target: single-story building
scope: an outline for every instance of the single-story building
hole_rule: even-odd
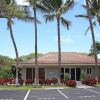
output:
[[[91,75],[96,76],[98,70],[99,77],[100,75],[100,59],[98,59],[98,68],[95,67],[95,60],[93,56],[88,56],[88,55],[83,53],[69,52],[62,52],[61,55],[61,63],[62,61],[61,68],[61,79],[64,79],[64,76],[67,72],[68,73],[70,74],[70,78],[73,80],[79,81],[80,79],[80,75],[82,70],[83,71],[87,73],[87,75]],[[56,52],[51,52],[46,54],[45,54],[39,57],[38,58],[39,75],[39,79],[45,79],[58,78],[58,68],[59,70],[58,63],[58,53]],[[19,65],[22,70],[21,71],[22,75],[22,79],[25,80],[30,79],[34,80],[35,76],[35,62],[34,64],[35,59],[34,58],[29,60],[22,62],[21,61]]]

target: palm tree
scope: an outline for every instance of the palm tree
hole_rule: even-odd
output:
[[[58,40],[58,61],[59,73],[58,71],[59,76],[58,80],[58,84],[60,84],[60,80],[61,74],[60,76],[61,70],[61,47],[60,32],[60,22],[61,22],[63,26],[67,27],[68,30],[69,28],[69,27],[71,23],[71,22],[65,19],[64,19],[62,15],[69,11],[71,7],[72,9],[74,2],[74,0],[66,0],[65,4],[63,0],[42,0],[42,4],[46,7],[47,10],[48,8],[48,13],[44,16],[46,20],[46,22],[50,21],[54,21],[54,18],[56,18],[57,24]]]
[[[90,10],[94,17],[95,15],[97,19],[97,20],[99,23],[100,25],[100,0],[89,0],[89,4],[91,5],[91,9]]]
[[[7,25],[10,31],[10,35],[12,40],[15,51],[16,55],[16,80],[15,83],[16,81],[15,85],[18,86],[18,72],[19,62],[19,58],[18,51],[15,41],[13,34],[12,27],[12,20],[8,18],[8,20]]]
[[[7,24],[8,28],[10,31],[10,35],[12,40],[16,55],[16,81],[15,85],[18,86],[18,74],[19,60],[18,50],[16,44],[14,37],[13,31],[12,30],[12,26],[13,20],[12,19],[16,17],[17,18],[25,21],[29,21],[30,19],[27,17],[26,19],[26,14],[25,14],[23,9],[20,7],[20,8],[14,4],[15,3],[10,0],[1,0],[2,2],[0,2],[0,5],[2,3],[3,6],[0,12],[0,17],[2,18],[6,18],[7,20]],[[33,20],[32,17],[31,20]]]
[[[16,44],[14,38],[11,24],[11,17],[13,17],[9,15],[13,12],[10,11],[12,11],[12,7],[13,9],[14,7],[10,5],[11,1],[12,0],[1,0],[0,5],[1,3],[3,7],[2,8],[0,12],[0,16],[1,18],[5,18],[8,19],[8,23],[7,24],[10,30],[10,33],[13,44],[15,49],[16,55],[16,87],[18,84],[18,52]]]
[[[28,0],[30,4],[32,7],[34,14],[34,20],[35,34],[35,85],[38,86],[39,84],[39,80],[38,67],[38,58],[37,53],[38,55],[38,50],[37,43],[38,45],[37,41],[37,37],[38,39],[37,34],[38,36],[37,31],[37,9],[42,11],[45,12],[46,11],[45,7],[42,7],[44,6],[40,4],[41,2],[41,0]],[[39,21],[38,20],[38,22],[39,22]]]
[[[86,15],[78,15],[75,17],[82,17],[88,20],[89,22],[89,29],[90,27],[92,37],[93,47],[95,59],[96,68],[98,69],[97,66],[97,54],[96,45],[94,31],[94,27],[93,29],[94,22],[93,24],[92,20],[94,17],[92,12],[91,14],[91,9],[90,0],[86,0],[86,5],[84,5],[82,6],[86,9],[87,13]],[[98,77],[98,73],[97,71],[97,75]],[[97,80],[98,80],[98,79],[97,78]]]

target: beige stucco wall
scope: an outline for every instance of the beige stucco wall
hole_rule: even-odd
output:
[[[92,74],[90,75],[89,76],[93,75],[92,76],[96,76],[96,73],[95,73],[96,71],[95,70],[96,70],[95,66],[83,66],[83,67],[81,67],[81,71],[84,71],[85,72],[87,71],[87,68],[90,68],[91,67],[92,68],[92,72],[91,72]],[[88,75],[87,76],[88,76]]]
[[[99,69],[98,73],[100,78],[100,65],[98,69]]]
[[[26,80],[26,68],[22,68],[21,72],[22,74],[22,79],[25,80]]]
[[[58,69],[56,68],[57,69],[51,68],[46,68],[45,71],[45,79],[59,78],[58,77]]]
[[[45,79],[47,79],[58,78],[58,69],[56,68],[45,68]],[[81,68],[81,71],[85,71],[86,73],[86,68],[89,67],[93,68],[92,69],[92,74],[90,75],[96,76],[96,71],[94,70],[96,70],[94,66],[77,66],[73,67],[75,66],[71,67],[65,66],[62,68],[78,68],[76,67]],[[26,68],[22,68],[21,72],[22,74],[22,79],[25,80],[26,80]],[[99,68],[99,72],[98,70],[99,73],[99,77],[100,75],[100,65]]]

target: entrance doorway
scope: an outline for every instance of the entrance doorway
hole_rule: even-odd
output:
[[[67,73],[70,75],[70,79],[73,80],[80,81],[80,79],[81,69],[79,68],[61,68],[61,79],[64,79],[64,77],[66,74]]]
[[[39,79],[45,80],[45,69],[43,68],[39,68]]]
[[[33,80],[34,82],[35,76],[35,68],[26,68],[26,80]]]

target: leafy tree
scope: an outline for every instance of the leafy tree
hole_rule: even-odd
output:
[[[96,49],[98,55],[100,52],[100,42],[96,42]],[[92,45],[90,50],[90,54],[88,55],[93,55],[94,57],[94,52],[93,45]]]
[[[35,53],[30,53],[30,54],[22,56],[19,58],[21,62],[22,61],[28,60],[34,58],[35,58]],[[41,53],[36,54],[39,56],[40,56],[43,54]]]
[[[12,65],[12,64],[14,61],[14,60],[6,56],[4,56],[0,55],[0,77],[13,77],[13,75],[11,71]]]

